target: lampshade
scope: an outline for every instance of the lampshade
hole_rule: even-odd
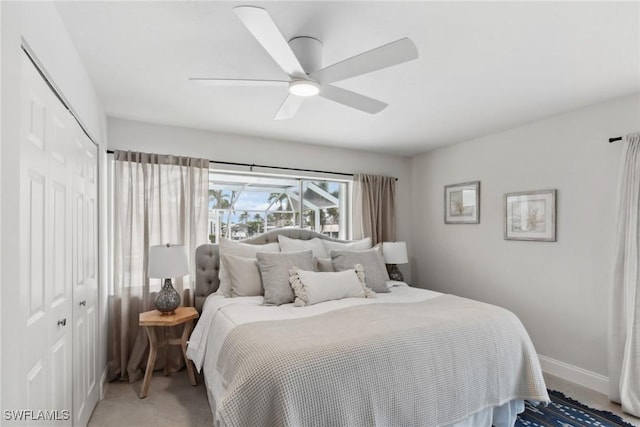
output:
[[[153,278],[174,278],[183,276],[189,274],[188,256],[185,245],[173,245],[167,244],[163,245],[150,246],[149,251],[148,277]]]
[[[386,264],[403,264],[408,263],[408,258],[406,246],[406,242],[383,242],[383,252],[384,260]]]

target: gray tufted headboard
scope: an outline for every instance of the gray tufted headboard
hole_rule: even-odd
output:
[[[196,250],[196,261],[195,299],[194,302],[195,307],[200,313],[207,296],[218,290],[219,282],[218,274],[219,268],[219,250],[217,244],[206,244],[199,246]],[[340,242],[344,242],[344,240],[333,239],[325,235],[313,231],[296,228],[284,228],[267,232],[242,241],[243,243],[254,244],[264,244],[278,241],[278,235],[283,235],[294,239],[309,240],[316,237],[322,239]]]

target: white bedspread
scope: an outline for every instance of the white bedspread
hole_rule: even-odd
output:
[[[403,303],[429,300],[443,294],[409,287],[396,281],[389,294],[378,294],[378,298],[374,299],[353,298],[328,302],[306,307],[293,307],[293,303],[278,307],[262,306],[262,297],[228,298],[217,296],[210,296],[206,301],[201,318],[190,339],[187,356],[193,360],[199,371],[204,367],[209,395],[217,402],[222,402],[226,391],[217,365],[221,349],[228,334],[237,326],[257,321],[294,319],[313,316],[348,307],[370,304]],[[498,425],[512,425],[516,413],[523,410],[522,399],[528,396],[513,396],[511,401],[500,401],[500,408],[481,408],[465,420],[459,419],[455,426],[463,426]],[[539,392],[537,400],[546,401],[544,387],[538,387]],[[219,412],[214,414],[218,420]],[[496,418],[503,417],[504,422]],[[540,376],[537,371],[535,377]]]
[[[314,305],[302,307],[294,307],[293,303],[279,306],[263,306],[263,296],[250,297],[228,298],[214,294],[210,295],[205,302],[201,316],[189,340],[187,355],[194,363],[199,372],[202,368],[206,353],[210,365],[215,366],[220,349],[228,333],[235,327],[246,323],[258,321],[292,319],[313,316],[344,308],[365,304],[412,302],[423,301],[443,294],[437,292],[409,287],[406,283],[389,281],[390,293],[378,293],[376,298],[372,299],[360,298],[351,298],[326,302]],[[211,348],[207,349],[208,341]]]

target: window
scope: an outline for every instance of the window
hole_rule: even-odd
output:
[[[337,238],[348,239],[348,229],[347,206],[349,186],[347,181],[312,179],[300,177],[235,173],[210,170],[209,177],[209,238],[212,243],[217,243],[220,236],[238,241],[276,228],[297,227],[313,230]]]

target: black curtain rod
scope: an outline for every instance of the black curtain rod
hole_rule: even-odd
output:
[[[209,160],[210,163],[222,164],[225,165],[240,166],[249,167],[252,172],[254,167],[275,169],[302,172],[322,173],[336,175],[353,177],[355,174],[348,173],[327,171],[308,169],[285,167],[271,166],[256,164],[243,163],[233,162],[219,161]],[[115,152],[112,150],[107,150],[107,154],[112,154]],[[399,179],[395,177],[396,181]]]
[[[249,167],[252,172],[254,167],[274,169],[294,171],[303,172],[322,173],[335,175],[348,176],[353,177],[353,174],[340,172],[336,172],[317,170],[297,168],[285,167],[272,166],[256,164],[240,163],[236,162],[216,161],[210,160],[210,163],[214,163],[219,164],[237,166],[242,166]]]
[[[622,137],[611,137],[613,138],[609,138],[609,143],[611,143],[622,140]]]

